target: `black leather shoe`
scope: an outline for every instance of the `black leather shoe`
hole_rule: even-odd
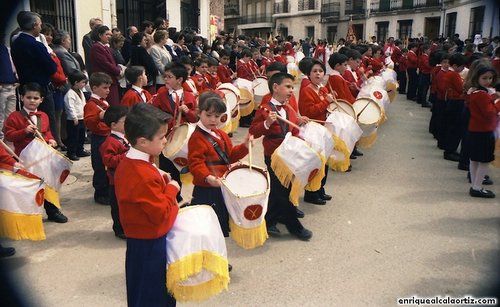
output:
[[[91,153],[85,150],[81,151],[83,152],[78,152],[77,155],[79,157],[87,157],[91,155]]]
[[[325,205],[326,203],[326,201],[322,198],[320,196],[314,195],[316,196],[308,197],[304,197],[304,201],[312,204],[321,205]]]
[[[231,264],[228,264],[228,271],[231,272],[233,267],[232,266]]]
[[[297,218],[304,218],[305,216],[304,212],[301,210],[297,208],[296,209],[296,214]]]
[[[127,239],[124,233],[115,233],[115,237],[119,238],[120,239],[126,240]]]
[[[356,157],[353,153],[350,155],[350,159],[352,160],[357,159],[357,155]]]
[[[320,196],[323,200],[328,201],[332,199],[332,196],[328,194],[323,194]]]
[[[470,189],[469,193],[471,197],[489,198],[495,198],[495,194],[492,191],[483,189],[479,190],[475,190],[471,188]]]
[[[68,218],[60,211],[58,211],[52,214],[48,215],[48,220],[58,223],[64,223],[68,222]]]
[[[493,181],[491,179],[488,175],[485,175],[483,180],[482,183],[484,185],[493,185]]]
[[[469,171],[469,165],[467,164],[458,163],[458,169],[460,170]]]
[[[346,172],[351,172],[352,170],[352,165],[349,165],[348,170],[347,168]]]
[[[11,247],[4,247],[0,246],[0,258],[8,257],[13,256],[16,252],[15,248]]]
[[[357,156],[363,156],[364,154],[356,148],[354,148],[352,155]]]
[[[421,104],[421,107],[426,108],[431,108],[432,106],[433,105],[427,102],[425,102]]]
[[[290,231],[290,234],[296,237],[301,240],[306,241],[310,240],[312,236],[312,232],[309,230],[305,228],[300,229],[302,230],[294,231]]]
[[[272,225],[267,227],[267,232],[269,236],[274,237],[279,237],[281,236],[281,232],[280,231],[276,226]]]
[[[109,198],[105,196],[95,196],[94,198],[95,202],[101,205],[109,205],[110,203]]]
[[[67,151],[67,147],[63,144],[59,144],[58,147],[59,150],[62,151]]]
[[[460,159],[460,155],[458,153],[454,152],[444,152],[443,155],[444,159],[446,160],[458,162]]]
[[[72,154],[68,155],[67,154],[68,159],[72,160],[73,161],[77,161],[81,159],[76,155]]]

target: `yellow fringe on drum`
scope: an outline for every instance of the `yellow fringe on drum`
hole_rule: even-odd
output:
[[[227,290],[229,282],[228,260],[224,256],[208,251],[201,251],[182,258],[175,262],[168,265],[167,274],[167,290],[173,295],[177,301],[185,302],[186,301],[202,301],[218,294],[223,290]],[[188,278],[201,272],[204,269],[214,274],[214,278],[204,283],[193,285],[182,285],[182,282],[188,279]]]
[[[362,148],[368,148],[372,146],[375,142],[377,138],[377,131],[374,131],[373,133],[365,137],[361,137],[358,142],[357,145]]]
[[[332,133],[335,144],[334,149],[339,152],[341,152],[344,156],[344,160],[340,161],[341,160],[334,160],[333,156],[329,157],[328,161],[327,162],[328,166],[335,171],[346,172],[350,164],[350,152],[346,145],[344,141],[335,135],[334,136]]]
[[[500,139],[496,139],[495,144],[495,149],[494,151],[495,159],[492,163],[493,166],[499,168],[500,168]]]
[[[180,177],[182,184],[192,184],[193,180],[193,177],[191,173],[189,172],[187,173],[182,173],[181,172]]]
[[[321,182],[325,175],[325,167],[327,160],[327,158],[321,154],[319,154],[321,162],[321,166],[320,168],[314,177],[306,184],[305,189],[309,191],[316,191],[320,189],[321,187]]]
[[[235,132],[239,126],[240,119],[240,115],[239,114],[236,118],[232,118],[231,121],[231,131],[229,132]]]
[[[245,249],[252,249],[256,247],[261,246],[264,244],[268,237],[265,219],[259,226],[252,228],[244,228],[238,225],[230,217],[229,221],[230,233],[231,238],[241,247]]]
[[[53,204],[58,208],[60,209],[61,208],[60,204],[59,193],[53,188],[47,185],[46,186],[44,196],[45,200]]]
[[[221,128],[220,129],[227,133],[230,133],[232,130],[232,121],[230,121],[232,120],[228,121],[228,124]]]
[[[378,126],[381,126],[387,119],[387,117],[384,109],[381,106],[381,114],[379,122],[378,121]]]
[[[240,104],[240,111],[241,117],[247,116],[251,114],[253,111],[255,107],[254,100],[250,101],[248,105],[247,105],[242,108]]]
[[[289,200],[297,207],[299,203],[299,197],[302,193],[303,189],[302,185],[298,179],[289,169],[287,165],[275,151],[271,158],[271,167],[275,174],[278,179],[283,186],[287,188],[291,186],[291,191],[289,196]]]
[[[8,238],[14,240],[32,240],[36,241],[41,240],[45,240],[46,238],[42,221],[42,214],[35,214],[31,215],[18,213],[9,212],[4,210],[0,210],[0,237]]]

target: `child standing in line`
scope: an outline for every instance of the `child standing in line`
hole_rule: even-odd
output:
[[[152,100],[152,96],[149,91],[145,90],[144,87],[148,84],[148,80],[144,66],[129,66],[125,71],[125,76],[128,82],[132,84],[130,89],[127,90],[121,100],[120,104],[124,106],[130,107],[141,102],[148,103]]]
[[[327,88],[329,92],[335,92],[337,99],[342,99],[347,101],[351,104],[354,104],[355,98],[350,91],[348,82],[342,77],[346,69],[347,65],[348,58],[344,55],[339,53],[334,53],[329,57],[328,63],[333,70],[332,74],[329,77],[327,84]]]
[[[67,77],[71,85],[71,89],[66,94],[64,98],[65,108],[67,119],[66,127],[67,133],[67,156],[70,160],[75,161],[79,160],[80,157],[90,156],[90,153],[84,150],[84,145],[86,129],[84,123],[84,108],[86,101],[82,90],[86,85],[88,81],[87,77],[82,71],[74,71]]]
[[[482,188],[483,179],[488,171],[489,163],[494,160],[494,152],[495,142],[494,131],[497,127],[500,108],[500,95],[498,91],[493,95],[490,94],[490,86],[496,83],[497,76],[494,68],[489,64],[479,63],[471,73],[470,81],[468,104],[470,115],[466,145],[469,151],[471,186],[469,192],[470,196],[484,198],[494,198],[495,194],[491,191]]]
[[[113,221],[113,225],[112,227],[116,237],[123,239],[126,239],[119,217],[119,211],[115,191],[114,177],[116,169],[120,162],[126,155],[130,147],[130,145],[124,135],[125,131],[124,124],[129,109],[125,106],[112,106],[106,110],[103,120],[110,127],[111,131],[100,148],[100,152],[102,160],[107,170],[107,174],[109,182],[109,195],[111,210],[111,216]]]
[[[195,71],[194,75],[190,78],[192,80],[196,87],[198,94],[199,95],[200,95],[204,92],[210,90],[210,86],[209,82],[206,77],[206,76],[208,69],[208,64],[207,60],[203,59],[199,59],[195,61],[194,62],[194,67]]]
[[[220,61],[220,65],[218,65],[217,70],[217,74],[219,78],[222,83],[232,83],[233,80],[236,79],[237,74],[233,71],[231,69],[228,65],[230,60],[230,56],[228,54],[225,50],[221,50],[219,51]]]
[[[226,105],[216,93],[208,92],[200,96],[198,108],[200,118],[188,144],[188,163],[190,171],[193,176],[193,182],[194,186],[192,203],[197,204],[212,204],[216,214],[217,214],[222,231],[225,237],[229,237],[229,217],[222,193],[220,179],[226,171],[230,170],[232,164],[245,157],[248,153],[248,142],[251,134],[248,134],[242,144],[233,147],[233,145],[228,135],[223,131],[217,128],[220,123],[220,116],[226,112]]]
[[[171,116],[148,104],[138,104],[133,106],[127,116],[125,123],[125,135],[132,146],[117,167],[115,174],[115,185],[121,223],[127,240],[127,245],[125,265],[126,273],[127,299],[128,306],[176,306],[175,299],[169,295],[166,286],[166,267],[167,263],[166,246],[166,235],[173,225],[177,216],[178,210],[176,195],[180,188],[176,181],[170,180],[168,174],[159,170],[151,161],[158,156],[166,144],[166,134]]]

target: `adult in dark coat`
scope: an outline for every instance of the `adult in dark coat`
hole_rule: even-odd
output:
[[[89,26],[91,30],[89,33],[85,34],[82,40],[82,45],[84,52],[85,62],[87,71],[89,75],[92,73],[91,65],[90,60],[90,50],[94,42],[92,39],[91,34],[94,29],[102,25],[103,23],[101,19],[97,17],[95,18],[91,18],[89,21]]]
[[[153,59],[146,49],[146,37],[144,32],[137,32],[132,38],[132,44],[131,55],[129,63],[131,65],[144,66],[148,80],[148,85],[144,88],[152,94],[156,94],[155,83],[156,77],[159,73],[157,69]]]

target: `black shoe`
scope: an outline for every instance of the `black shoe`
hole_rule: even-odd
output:
[[[73,154],[69,154],[68,156],[67,154],[68,159],[69,159],[73,161],[79,161],[80,159],[77,155]]]
[[[319,196],[323,199],[323,200],[328,201],[332,199],[332,196],[328,194],[325,193]]]
[[[351,172],[352,170],[352,165],[349,165],[348,169],[344,172]]]
[[[454,152],[444,152],[443,155],[444,159],[446,160],[458,162],[460,159],[460,155],[458,153]]]
[[[357,159],[357,157],[358,156],[354,155],[354,153],[351,153],[350,158],[352,160]]]
[[[296,214],[297,218],[304,218],[305,216],[304,212],[301,210],[297,208],[296,209]]]
[[[101,205],[109,205],[110,203],[109,198],[106,196],[95,196],[94,198],[95,202]]]
[[[355,148],[352,154],[352,155],[357,156],[362,156],[365,155],[361,152],[356,148]]]
[[[267,227],[267,232],[269,236],[274,237],[279,237],[281,236],[281,232],[280,231],[276,226],[272,225]]]
[[[488,175],[485,175],[483,180],[482,183],[484,185],[493,185],[493,181],[491,179]]]
[[[426,108],[431,108],[432,106],[433,105],[427,102],[425,102],[421,104],[421,107]]]
[[[115,233],[115,237],[116,237],[120,239],[126,240],[127,238],[124,233]]]
[[[325,205],[326,203],[326,201],[324,199],[317,195],[313,195],[315,196],[307,197],[305,195],[304,200],[304,201],[310,203],[318,205]]]
[[[458,163],[458,169],[460,170],[469,171],[469,165],[467,164]]]
[[[58,223],[64,223],[68,222],[68,218],[60,211],[58,209],[58,211],[49,215],[48,216],[48,220]]]
[[[230,264],[228,264],[228,272],[231,272],[232,270],[232,265]]]
[[[495,198],[495,194],[492,191],[483,189],[479,190],[475,190],[471,188],[470,188],[469,192],[470,196],[474,197],[487,198]]]
[[[229,135],[228,136],[231,138],[233,137],[233,133],[231,132],[227,134]]]
[[[312,236],[312,232],[309,230],[305,228],[300,229],[302,230],[294,231],[290,231],[290,234],[296,237],[301,240],[306,241],[308,241]]]
[[[15,248],[11,247],[4,247],[0,246],[0,258],[8,257],[13,256],[16,252]]]
[[[76,155],[79,157],[87,157],[91,155],[91,153],[85,150],[82,151],[77,153]]]
[[[59,150],[62,151],[67,151],[67,147],[63,144],[59,144],[58,147]]]

